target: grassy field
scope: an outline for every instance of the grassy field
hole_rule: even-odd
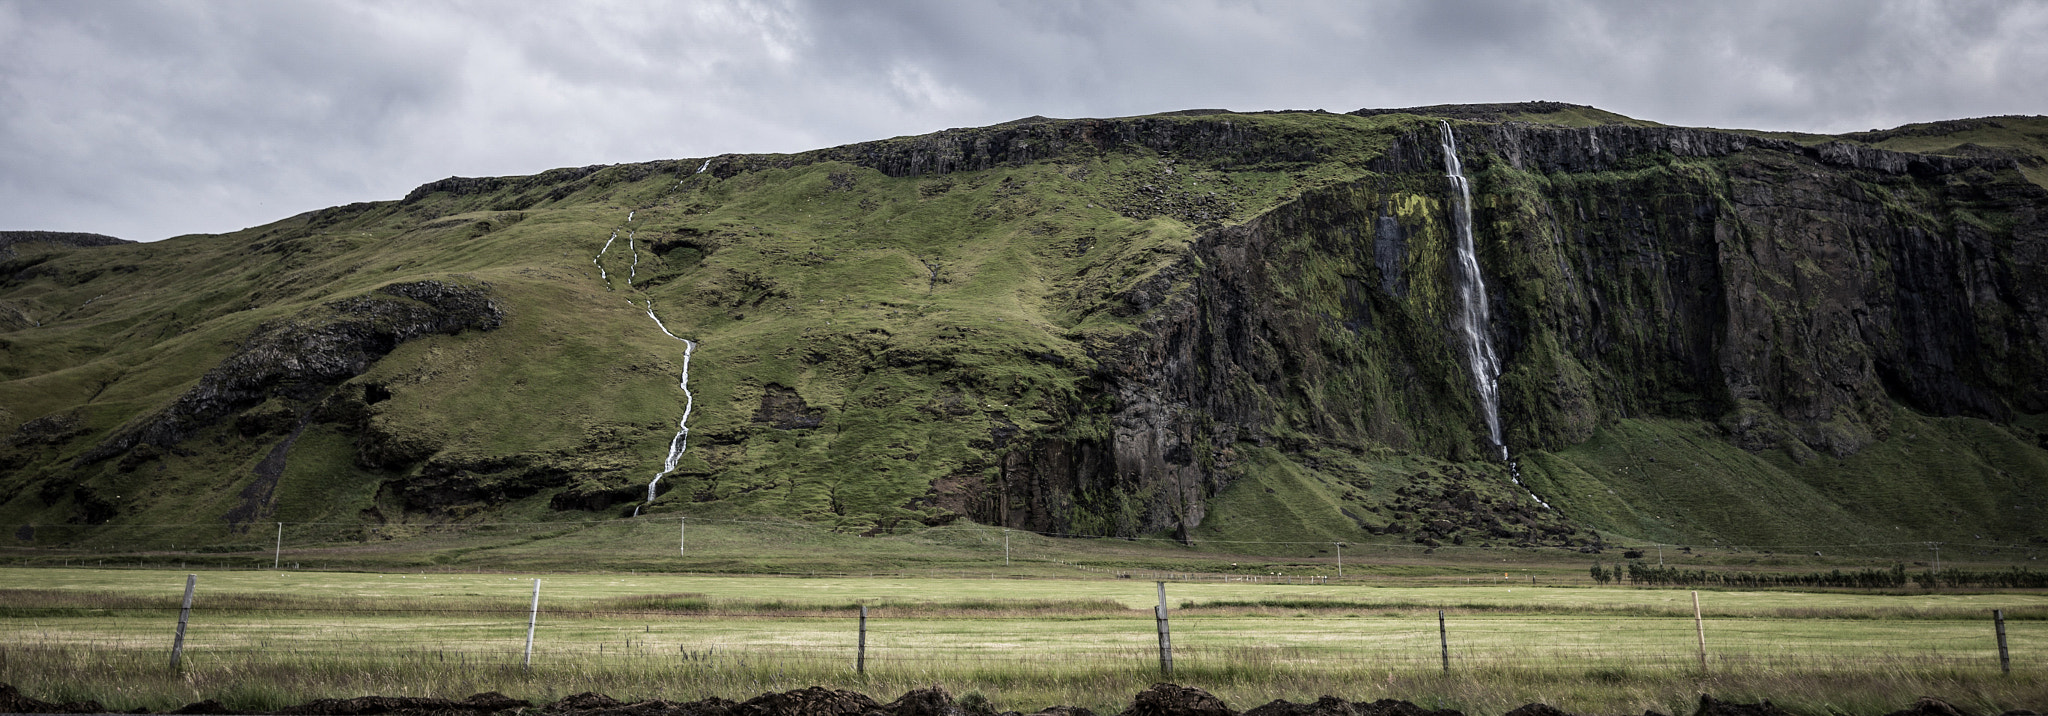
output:
[[[98,699],[115,708],[171,708],[207,697],[241,708],[275,707],[312,698],[377,694],[455,696],[491,689],[541,701],[593,689],[621,698],[735,698],[813,685],[855,688],[885,701],[908,689],[937,682],[958,694],[981,693],[999,708],[1031,711],[1057,702],[1116,712],[1132,694],[1159,678],[1152,582],[1122,579],[809,578],[617,574],[210,572],[201,574],[181,674],[166,669],[184,573],[150,570],[0,569],[11,590],[0,590],[0,679],[41,698]],[[1391,697],[1491,714],[1539,700],[1579,713],[1687,712],[1698,694],[1773,701],[1807,713],[1883,713],[1930,693],[1983,712],[2041,705],[2048,686],[2037,652],[2048,640],[2048,594],[1899,594],[1703,591],[1708,664],[1702,673],[1688,591],[1605,587],[1299,585],[1169,581],[1176,682],[1207,688],[1242,710],[1276,697],[1307,701],[1326,693],[1355,700]],[[2012,675],[2000,675],[1988,611],[2004,608],[2016,658]],[[522,668],[527,609],[536,577],[543,589],[531,672]],[[857,605],[869,606],[866,674],[856,674]],[[1436,614],[1444,609],[1451,668],[1445,673]]]

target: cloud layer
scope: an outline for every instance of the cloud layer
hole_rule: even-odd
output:
[[[598,2],[60,2],[0,0],[0,229],[87,230],[140,240],[236,229],[335,204],[400,197],[413,186],[448,175],[527,174],[555,167],[744,152],[785,152],[1032,116],[1118,116],[1190,108],[1331,109],[1544,99],[1581,103],[1670,124],[1838,132],[1965,116],[2048,112],[2048,3],[1970,0],[1647,3],[1620,0],[1319,2],[1001,0]]]

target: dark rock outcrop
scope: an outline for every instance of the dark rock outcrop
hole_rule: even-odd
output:
[[[135,242],[95,233],[40,231],[0,231],[0,257],[11,257],[15,255],[14,246],[18,244],[41,243],[72,248],[106,246],[135,243]]]
[[[1718,130],[1614,125],[1574,128],[1513,123],[1456,126],[1467,171],[1477,184],[1484,270],[1503,359],[1502,408],[1509,443],[1519,449],[1555,449],[1583,441],[1603,422],[1627,416],[1668,416],[1717,422],[1740,447],[1847,456],[1884,437],[1894,402],[1931,414],[2003,420],[2048,409],[2048,194],[2019,176],[2010,158],[1917,155],[1840,142],[1812,145]],[[1411,234],[1443,228],[1448,220],[1388,210],[1391,196],[1446,195],[1442,149],[1434,122],[1419,122],[1368,164],[1383,176],[1309,192],[1244,224],[1204,231],[1179,265],[1160,271],[1099,309],[1141,319],[1141,334],[1097,353],[1092,392],[1113,397],[1106,408],[1074,408],[1101,416],[1106,428],[1029,438],[1007,451],[989,496],[970,517],[1039,531],[1102,534],[1185,530],[1202,522],[1207,498],[1232,482],[1231,447],[1280,440],[1290,450],[1379,444],[1461,460],[1485,455],[1461,364],[1446,348],[1444,317],[1426,301],[1443,280],[1412,254]]]
[[[169,447],[228,416],[257,405],[272,397],[305,402],[363,371],[404,342],[429,334],[452,334],[467,330],[493,330],[502,323],[503,313],[491,298],[489,285],[470,286],[432,280],[384,286],[369,294],[324,304],[307,316],[265,323],[243,342],[237,352],[204,374],[195,386],[162,410],[115,433],[77,459],[82,466],[118,455],[139,444]]]

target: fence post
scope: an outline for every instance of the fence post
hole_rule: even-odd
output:
[[[868,607],[862,604],[859,608],[859,622],[856,667],[857,674],[865,675],[865,646],[866,642]]]
[[[2001,669],[2004,674],[2010,675],[2010,662],[2004,621],[2001,609],[1996,609],[1994,613],[1995,626]]]
[[[529,628],[526,641],[524,667],[530,672],[531,666],[535,629],[537,622],[538,603],[540,592],[540,579],[536,578],[534,582],[532,602],[529,623]]]
[[[1439,623],[1440,641],[1442,657],[1442,667],[1444,672],[1448,673],[1450,669],[1448,653],[1447,630],[1445,623],[1445,612],[1439,609]]]
[[[1693,590],[1692,595],[1695,612],[1696,631],[1698,642],[1700,668],[1703,675],[1707,670],[1707,656],[1703,625],[1698,592]]]
[[[1156,582],[1158,590],[1159,603],[1156,609],[1156,614],[1159,642],[1161,671],[1164,676],[1171,677],[1173,672],[1173,663],[1167,605],[1163,581]]]
[[[176,673],[180,667],[183,646],[196,583],[196,574],[188,574],[188,578],[184,593],[182,606],[178,621],[171,658],[171,670]]]

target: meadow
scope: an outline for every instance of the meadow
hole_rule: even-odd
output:
[[[273,708],[316,698],[372,694],[456,697],[492,690],[541,702],[589,690],[629,699],[743,698],[814,685],[854,689],[885,701],[909,689],[938,683],[957,695],[980,694],[994,707],[1028,712],[1059,703],[1115,713],[1150,682],[1168,680],[1210,690],[1241,711],[1277,697],[1306,702],[1327,693],[1351,700],[1393,698],[1493,715],[1533,701],[1580,713],[1689,713],[1700,692],[1735,700],[1769,700],[1802,713],[1886,713],[1933,694],[1977,713],[2048,704],[2048,675],[2037,655],[2048,640],[2048,594],[2017,592],[1701,591],[1707,667],[1702,671],[1690,590],[1560,584],[1532,587],[1518,577],[1485,583],[1337,580],[1315,584],[1266,584],[1223,573],[1166,582],[1175,671],[1162,677],[1153,614],[1155,582],[1076,570],[1054,577],[1040,564],[1034,577],[825,577],[610,573],[201,571],[180,669],[168,665],[185,571],[1,567],[0,680],[46,700],[97,699],[116,709],[170,709],[209,697],[245,709]],[[1990,610],[2005,611],[2013,672],[2001,673]],[[525,639],[535,578],[542,585],[531,667],[525,665]],[[864,673],[856,671],[860,606],[868,610]]]

